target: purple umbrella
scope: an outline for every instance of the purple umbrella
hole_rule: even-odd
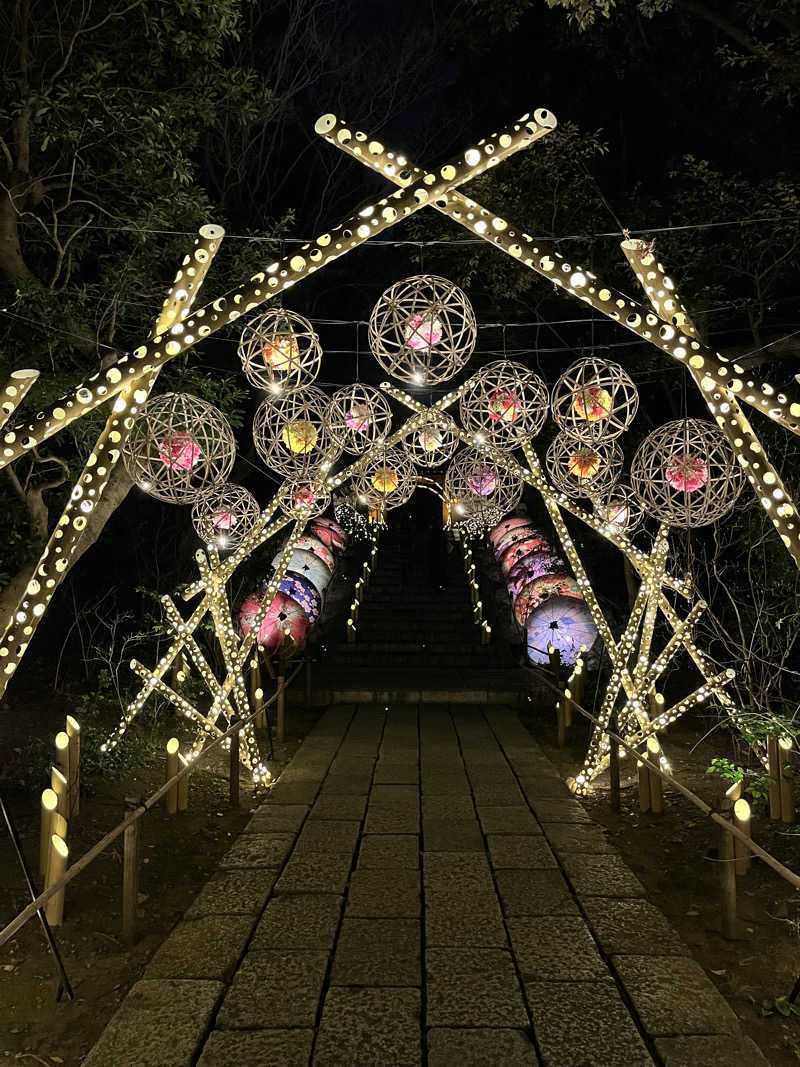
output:
[[[507,587],[512,600],[516,599],[523,587],[533,580],[548,574],[565,571],[566,565],[563,560],[552,553],[549,548],[539,551],[534,551],[516,562],[507,577]]]
[[[310,580],[299,574],[288,572],[279,585],[279,591],[290,597],[301,606],[311,625],[319,619],[322,605],[322,596]]]
[[[597,630],[585,602],[568,596],[554,596],[541,603],[529,616],[527,622],[527,648],[529,660],[534,663],[544,664],[548,663],[547,647],[551,645],[560,651],[562,664],[573,665],[583,644],[589,650],[597,638]]]

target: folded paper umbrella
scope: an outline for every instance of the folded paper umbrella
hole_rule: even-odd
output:
[[[582,602],[583,598],[575,579],[563,573],[543,574],[529,581],[520,591],[514,601],[514,611],[517,621],[521,626],[525,626],[528,619],[533,611],[551,597],[571,597]]]
[[[335,567],[335,559],[331,549],[317,537],[312,535],[303,535],[297,541],[294,547],[295,552],[300,551],[308,552],[317,557],[327,568],[332,573]],[[280,555],[279,551],[272,560],[273,567],[277,566]]]
[[[310,625],[314,624],[319,618],[322,606],[322,595],[316,588],[311,581],[301,575],[287,572],[279,586],[279,591],[290,597],[300,605],[308,619]]]
[[[499,560],[500,565],[503,575],[506,579],[517,562],[533,552],[546,551],[549,547],[545,539],[538,535],[532,533],[529,537],[514,544],[505,550]]]
[[[265,616],[260,626],[257,639],[258,645],[270,654],[275,654],[290,636],[297,647],[301,649],[305,646],[309,624],[308,618],[300,604],[284,593],[278,592],[267,609]],[[240,625],[243,635],[247,634],[252,627],[262,602],[262,596],[256,593],[248,596],[242,604],[239,617]]]
[[[529,528],[531,525],[531,519],[526,515],[517,515],[506,517],[489,532],[489,540],[496,555],[496,549],[507,533],[518,528]]]
[[[347,548],[348,535],[341,525],[332,519],[322,517],[311,520],[308,527],[309,533],[320,540],[332,551],[342,552]]]
[[[586,603],[571,596],[554,596],[547,599],[531,612],[526,622],[528,659],[531,663],[548,664],[548,645],[554,646],[561,654],[561,662],[567,665],[574,664],[582,645],[590,650],[597,639],[597,631]]]
[[[564,560],[554,554],[548,545],[542,550],[532,552],[517,562],[507,576],[507,587],[512,600],[516,599],[523,587],[532,581],[546,575],[557,574],[563,574],[567,568]]]
[[[547,544],[539,532],[531,524],[526,527],[518,527],[508,532],[495,548],[495,555],[498,560],[506,550],[516,544],[532,537],[538,537],[542,539],[543,544]]]
[[[303,549],[295,549],[292,553],[287,570],[302,577],[311,582],[320,594],[324,594],[331,579],[332,572],[320,558],[315,554]],[[278,557],[273,562],[273,566],[276,566]]]

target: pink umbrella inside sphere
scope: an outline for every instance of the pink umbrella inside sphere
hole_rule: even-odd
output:
[[[196,439],[189,433],[174,433],[163,438],[159,445],[159,458],[164,465],[174,470],[191,470],[197,463],[202,455],[202,451]]]
[[[666,467],[665,476],[668,483],[673,489],[684,492],[691,493],[705,485],[708,480],[708,464],[703,458],[686,453],[680,453],[671,457]]]
[[[418,313],[411,316],[406,323],[404,331],[405,341],[412,350],[424,350],[439,342],[443,334],[442,323],[431,311],[423,314]]]

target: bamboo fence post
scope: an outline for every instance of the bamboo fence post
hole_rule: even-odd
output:
[[[650,811],[654,814],[663,814],[663,787],[661,777],[648,769],[648,773],[650,793]],[[648,758],[651,762],[660,763],[661,753],[661,747],[657,738],[653,735],[647,740]]]
[[[123,873],[122,896],[122,933],[124,941],[128,944],[132,944],[136,938],[137,908],[139,872],[139,822],[137,820],[130,823],[123,832]],[[135,803],[128,807],[136,807]]]
[[[67,809],[63,813],[65,817],[69,817],[72,807],[72,801],[70,787],[69,748],[70,743],[68,734],[64,731],[60,731],[55,737],[56,759],[55,764],[61,774],[67,783],[66,796],[65,804]]]
[[[285,674],[279,673],[277,679],[278,688],[277,705],[277,738],[282,743],[285,739],[285,721],[286,709],[285,686]]]
[[[69,741],[68,747],[69,789],[70,808],[68,817],[72,817],[79,813],[80,803],[80,725],[72,715],[66,715],[66,731]]]
[[[40,844],[39,865],[39,873],[43,880],[46,875],[52,830],[52,818],[57,809],[58,797],[54,790],[46,789],[42,792],[41,800]]]
[[[62,837],[53,832],[50,839],[50,846],[45,885],[46,890],[56,884],[63,876],[66,870],[67,860],[69,854],[66,842]],[[64,889],[63,887],[51,896],[45,906],[45,915],[50,927],[60,926],[63,922],[64,900]]]
[[[564,720],[565,728],[571,727],[573,723],[572,706],[572,693],[571,689],[565,686],[564,691]]]
[[[240,801],[240,733],[237,729],[231,736],[230,743],[229,786],[229,794],[230,802],[233,807],[239,807]],[[232,725],[238,723],[238,717],[234,717],[232,721]]]
[[[781,775],[778,752],[778,745],[777,738],[773,735],[769,735],[767,739],[767,765],[769,780],[769,815],[771,820],[779,820],[781,816]]]
[[[751,811],[749,803],[746,799],[738,797],[733,804],[733,824],[750,838],[751,834]],[[734,837],[735,872],[737,876],[743,876],[748,872],[751,862],[751,853],[738,839]]]
[[[177,802],[177,811],[182,812],[188,810],[189,796],[189,774],[185,773],[179,780],[177,784],[178,795]],[[179,753],[180,770],[188,767],[188,761],[184,755]]]
[[[609,736],[609,761],[611,809],[615,812],[620,812],[621,806],[619,745],[614,736]],[[615,708],[610,715],[609,729],[612,735],[618,734],[617,712]]]
[[[179,742],[177,738],[173,737],[168,740],[166,747],[166,773],[165,780],[168,781],[178,773],[179,767]],[[177,783],[173,783],[167,791],[165,799],[166,809],[168,814],[176,814],[178,806],[178,790]]]
[[[63,774],[56,766],[51,766],[51,788],[56,794],[58,803],[57,808],[58,812],[66,818],[68,815],[69,802],[68,785],[67,779]]]
[[[719,853],[722,923],[721,931],[724,938],[731,940],[736,939],[736,862],[734,848],[734,839],[727,827],[720,826]],[[732,801],[727,794],[722,799],[721,814],[729,823]]]
[[[566,741],[566,723],[565,702],[566,704],[565,689],[560,681],[558,684],[559,690],[559,698],[556,702],[557,736],[557,743],[559,748],[564,748]]]
[[[644,813],[650,811],[651,796],[650,792],[649,771],[648,767],[642,762],[638,760],[637,764],[639,795],[639,801],[640,811]]]
[[[782,823],[793,823],[795,819],[793,788],[793,771],[791,763],[792,739],[788,737],[781,737],[778,741],[778,753],[780,777],[780,809]]]

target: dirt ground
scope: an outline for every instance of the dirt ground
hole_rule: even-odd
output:
[[[72,883],[66,890],[64,925],[55,931],[76,999],[56,1002],[56,969],[37,919],[30,921],[16,938],[0,949],[0,1067],[15,1064],[62,1064],[78,1066],[152,955],[210,875],[221,856],[242,829],[257,801],[243,771],[240,807],[230,806],[226,755],[216,755],[200,766],[191,778],[189,811],[169,817],[161,805],[140,820],[142,857],[139,891],[139,938],[131,948],[121,938],[121,838]],[[157,758],[147,766],[125,773],[124,780],[95,780],[91,794],[82,799],[80,814],[69,828],[70,859],[78,858],[124,816],[124,797],[150,795],[164,780],[164,761]],[[16,914],[31,900],[5,828],[0,824],[0,927]],[[4,796],[12,813],[31,868],[38,867],[39,807],[33,791]],[[319,714],[291,706],[287,710],[287,741],[275,747],[274,774],[289,760]],[[165,723],[164,740],[171,734]]]
[[[629,760],[621,760],[621,812],[616,815],[610,808],[608,775],[601,777],[586,802],[592,816],[608,830],[609,838],[644,885],[649,899],[666,914],[697,960],[739,1016],[744,1031],[757,1043],[773,1067],[796,1067],[800,1060],[800,1017],[786,1018],[775,1009],[775,999],[788,996],[800,972],[800,894],[760,860],[754,860],[748,874],[737,880],[738,938],[727,942],[720,934],[720,892],[716,859],[717,827],[675,790],[665,789],[665,810],[660,816],[640,813],[637,782]],[[702,719],[686,716],[671,727],[661,742],[675,778],[711,804],[717,792],[717,776],[705,773],[713,757],[728,756],[725,737],[718,733],[703,741],[709,724]],[[524,714],[526,725],[565,776],[575,775],[585,750],[588,726],[581,722],[571,727],[565,749],[556,748],[555,714]],[[754,808],[752,828],[754,840],[793,871],[800,872],[800,827],[770,821],[763,807]]]

